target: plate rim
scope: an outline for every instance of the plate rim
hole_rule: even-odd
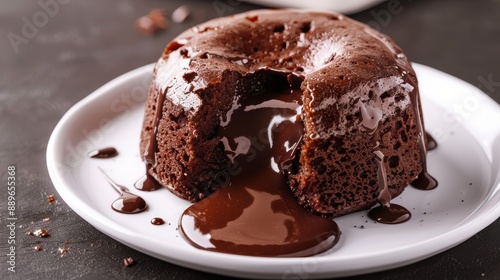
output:
[[[405,247],[405,253],[397,262],[387,263],[383,261],[389,255],[396,254],[392,251],[401,251],[401,248],[384,251],[382,255],[373,252],[363,257],[363,261],[370,257],[371,265],[360,268],[352,264],[352,259],[346,258],[336,261],[338,266],[344,268],[339,271],[324,270],[324,266],[331,265],[331,260],[317,256],[302,258],[264,258],[223,254],[199,250],[195,252],[203,259],[211,258],[216,254],[219,261],[222,265],[216,268],[212,265],[200,264],[191,257],[192,250],[187,249],[174,257],[149,250],[161,244],[168,247],[165,243],[151,240],[141,244],[134,244],[117,234],[117,232],[131,238],[138,238],[142,241],[139,234],[129,230],[90,207],[67,187],[63,176],[56,163],[57,154],[61,152],[58,147],[58,143],[62,141],[60,135],[67,124],[75,113],[92,102],[109,93],[115,87],[131,79],[152,73],[154,63],[137,68],[117,77],[96,90],[70,108],[59,121],[51,134],[47,147],[46,162],[49,174],[54,186],[61,197],[71,209],[97,229],[114,239],[128,246],[151,256],[182,266],[203,271],[232,276],[241,276],[242,271],[250,276],[262,278],[279,277],[286,273],[285,269],[296,266],[302,266],[313,261],[318,269],[309,275],[317,278],[350,276],[385,270],[413,263],[444,251],[464,241],[494,222],[500,215],[500,204],[490,209],[483,215],[466,223],[459,224],[450,231]],[[475,87],[455,77],[425,65],[413,63],[415,68],[438,72],[470,86]],[[500,115],[500,106],[488,96],[478,89],[486,100],[486,106],[491,107]],[[489,192],[483,203],[492,196],[491,192],[498,192],[500,188],[500,183],[491,184]],[[421,245],[440,249],[431,252],[421,253]],[[238,266],[242,261],[245,262],[245,269]],[[358,263],[359,258],[355,258]]]
[[[346,14],[353,14],[375,6],[388,0],[352,0],[348,1],[342,0],[315,0],[314,7],[311,7],[311,2],[306,2],[299,0],[295,0],[284,2],[272,0],[243,0],[246,2],[259,5],[276,7],[289,8],[308,9],[325,10],[331,10],[339,13]]]

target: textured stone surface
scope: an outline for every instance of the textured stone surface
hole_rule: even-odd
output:
[[[7,227],[0,226],[0,278],[5,279],[216,279],[222,278],[170,264],[145,255],[127,247],[99,232],[75,214],[57,194],[47,173],[45,161],[45,152],[49,136],[57,122],[70,107],[109,80],[132,69],[155,61],[167,42],[188,27],[217,16],[240,12],[258,7],[242,4],[222,10],[215,10],[212,1],[192,1],[192,14],[188,20],[180,24],[171,24],[167,30],[155,36],[139,35],[134,28],[134,21],[154,8],[164,8],[169,12],[187,2],[178,0],[161,1],[103,0],[98,2],[74,0],[60,6],[60,10],[25,43],[20,44],[16,54],[7,37],[10,31],[20,35],[24,16],[31,21],[35,13],[42,10],[37,1],[4,1],[0,1],[0,122],[0,178],[5,186],[8,165],[15,165],[17,169],[17,226],[17,239],[18,243],[16,273],[8,275],[6,262],[7,246]],[[500,87],[487,81],[500,81],[500,19],[496,13],[500,8],[500,2],[496,0],[470,1],[465,0],[417,1],[401,0],[397,14],[393,13],[389,20],[376,21],[387,10],[387,2],[352,17],[363,22],[375,22],[401,47],[411,60],[442,70],[481,88],[499,103]],[[462,244],[428,259],[401,268],[363,276],[353,279],[498,279],[500,275],[500,220]],[[23,234],[43,227],[51,233],[50,237],[40,238]],[[0,194],[1,219],[5,221],[7,203],[5,188]],[[132,257],[137,263],[133,266],[124,268],[122,259]],[[49,205],[47,197],[54,193],[56,201]],[[39,243],[44,249],[37,251],[33,248]],[[68,248],[67,252],[61,254],[58,248]]]

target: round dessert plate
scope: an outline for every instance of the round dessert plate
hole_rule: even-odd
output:
[[[294,0],[283,1],[277,0],[244,0],[244,1],[252,3],[266,6],[270,7],[291,8],[309,9],[322,10],[329,10],[334,11],[345,14],[351,14],[362,11],[385,1],[387,0],[352,0],[348,1],[342,0],[316,0],[312,1]]]
[[[418,261],[448,249],[462,242],[486,227],[500,216],[500,144],[500,106],[475,87],[440,71],[414,63],[420,84],[426,129],[438,141],[438,148],[428,153],[429,171],[440,182],[437,189],[429,191],[420,191],[410,187],[392,202],[402,205],[413,213],[410,221],[397,225],[384,225],[368,220],[366,210],[335,219],[342,232],[339,243],[334,248],[316,256],[301,258],[266,258],[224,254],[200,250],[189,245],[178,232],[177,225],[181,214],[191,203],[178,198],[165,189],[152,192],[140,192],[132,186],[146,172],[139,153],[139,140],[147,91],[154,65],[148,65],[129,72],[111,81],[88,96],[69,110],[58,123],[50,138],[47,151],[47,163],[50,176],[61,197],[75,212],[99,230],[120,242],[154,257],[189,268],[226,275],[262,278],[314,278],[347,276],[390,269]],[[97,168],[102,168],[114,180],[144,198],[150,207],[148,211],[132,215],[121,214],[112,210],[111,204],[118,196]],[[120,155],[107,159],[93,159],[88,156],[89,151],[106,147],[115,147]],[[159,226],[153,225],[149,221],[155,217],[163,218],[167,223]]]

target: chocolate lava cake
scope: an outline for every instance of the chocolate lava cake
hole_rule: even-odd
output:
[[[419,148],[423,138],[422,116],[415,73],[406,57],[390,38],[367,26],[336,13],[289,10],[258,10],[210,21],[185,31],[168,44],[156,65],[152,83],[148,94],[140,146],[143,159],[147,164],[147,172],[161,184],[179,197],[195,202],[202,199],[229,182],[235,164],[216,131],[230,120],[230,114],[247,97],[265,93],[271,90],[291,88],[301,90],[300,115],[302,137],[298,147],[293,150],[293,161],[282,174],[287,178],[291,190],[301,205],[314,213],[334,217],[372,207],[381,193],[381,178],[385,178],[390,196],[396,197],[422,172],[425,154]]]

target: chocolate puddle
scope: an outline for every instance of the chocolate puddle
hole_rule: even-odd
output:
[[[436,149],[438,145],[435,139],[427,132],[426,131],[427,147],[427,151],[430,151]]]
[[[331,220],[314,215],[299,205],[288,186],[286,173],[293,172],[293,161],[303,134],[303,127],[299,118],[301,108],[300,103],[302,92],[288,87],[247,97],[240,101],[240,106],[227,116],[227,125],[219,127],[218,134],[222,139],[226,153],[233,164],[231,169],[236,171],[227,186],[219,188],[216,192],[185,210],[180,221],[181,233],[188,242],[197,248],[225,253],[255,256],[276,256],[299,257],[314,255],[327,250],[334,246],[338,240],[340,232],[336,223]]]

